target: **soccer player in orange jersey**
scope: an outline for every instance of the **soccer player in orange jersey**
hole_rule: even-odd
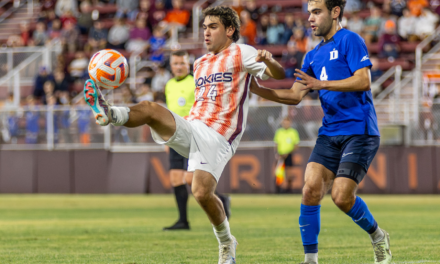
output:
[[[218,181],[225,166],[235,152],[245,128],[248,110],[249,90],[251,75],[264,79],[271,77],[277,79],[285,78],[283,67],[272,58],[272,54],[264,50],[258,51],[251,46],[234,43],[239,39],[240,23],[237,13],[229,7],[218,7],[205,9],[203,26],[204,32],[204,41],[209,52],[194,63],[194,77],[196,84],[195,95],[196,99],[189,116],[185,119],[157,104],[145,101],[131,107],[117,107],[109,105],[102,96],[98,87],[91,79],[85,82],[84,94],[87,102],[94,112],[97,123],[104,126],[110,123],[117,126],[135,127],[146,125],[151,126],[153,139],[158,143],[167,145],[183,156],[188,158],[188,171],[194,171],[192,186],[192,191],[195,198],[206,213],[213,226],[214,232],[219,242],[219,263],[235,263],[235,250],[238,242],[231,234],[228,221],[221,202],[218,197],[214,194]]]

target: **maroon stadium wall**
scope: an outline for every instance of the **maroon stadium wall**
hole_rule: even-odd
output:
[[[72,151],[0,151],[0,193],[155,193],[171,193],[171,186],[168,174],[168,165],[167,153],[114,153],[102,150],[74,150]],[[440,148],[432,147],[381,147],[360,187],[359,193],[390,194],[427,194],[440,193]],[[218,186],[220,192],[231,193],[275,193],[274,169],[275,161],[272,148],[261,148],[259,149],[240,149],[226,166]],[[293,156],[295,166],[291,169],[294,176],[291,189],[298,193],[302,190],[304,172],[308,158],[311,152],[312,148],[299,148]]]

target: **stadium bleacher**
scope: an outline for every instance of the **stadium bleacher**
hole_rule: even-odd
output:
[[[49,10],[41,10],[37,5],[32,16],[26,13],[26,8],[19,9],[2,23],[0,23],[1,34],[0,35],[0,42],[4,45],[8,45],[7,39],[20,28],[20,23],[27,22],[30,24],[29,35],[32,36],[32,32],[35,28],[35,22],[39,21],[44,21],[50,24],[46,15]],[[303,0],[278,0],[272,1],[260,0],[256,0],[255,4],[260,13],[260,19],[262,14],[270,14],[272,10],[277,10],[276,14],[280,23],[284,23],[284,18],[287,13],[293,14],[295,18],[301,18],[307,26],[307,20],[308,14],[303,11]],[[420,42],[410,42],[403,40],[400,43],[400,53],[398,58],[392,59],[380,57],[378,60],[380,70],[384,72],[393,66],[400,65],[404,71],[408,71],[414,68],[415,62],[415,49]],[[112,4],[94,1],[92,9],[98,12],[98,19],[102,22],[105,29],[110,30],[114,24],[114,17],[118,10],[117,4]],[[180,33],[179,38],[179,42],[188,44],[193,48],[187,50],[196,57],[201,56],[205,51],[200,41],[192,39],[192,20],[190,20],[185,31]],[[260,49],[265,49],[271,52],[279,62],[283,54],[287,49],[286,45],[283,43],[272,45],[256,45],[255,48]],[[362,8],[357,13],[361,19],[367,19],[370,15],[370,7],[374,5],[384,9],[384,0],[376,0],[368,3],[363,3]],[[63,54],[65,64],[61,66],[68,74],[68,66],[75,56],[74,51],[64,51]],[[380,55],[379,45],[376,41],[367,45],[371,56],[376,57]],[[83,50],[88,38],[88,34],[82,34],[79,39],[79,50]],[[276,82],[281,87],[288,88],[293,83],[291,79]],[[183,8],[191,12],[196,1],[185,1]],[[71,88],[73,92],[80,90],[79,86],[72,83]],[[23,98],[30,94],[29,88],[25,88],[22,94]],[[119,50],[122,54],[128,58],[130,57],[130,53],[125,50]],[[94,51],[87,51],[86,56],[90,57]],[[150,16],[155,3],[151,1]],[[133,26],[133,21],[127,21],[129,26]],[[346,13],[345,16],[350,19],[350,13]],[[142,58],[148,61],[148,54]],[[84,1],[78,1],[77,6],[78,6]],[[2,8],[10,6],[12,4],[7,4]],[[242,8],[246,9],[244,3]],[[430,7],[435,10],[434,6]]]

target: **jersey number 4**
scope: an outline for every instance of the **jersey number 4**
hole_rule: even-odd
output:
[[[207,95],[208,99],[209,97],[212,101],[216,101],[217,92],[216,87],[216,85],[211,85]],[[197,97],[197,101],[204,101],[204,94],[206,90],[206,86],[201,86]]]
[[[325,67],[323,67],[321,72],[320,79],[322,81],[327,81],[328,79],[328,75],[327,75]]]

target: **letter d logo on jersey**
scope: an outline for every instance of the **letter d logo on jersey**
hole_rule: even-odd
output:
[[[330,52],[330,60],[333,60],[338,58],[338,51],[334,49],[334,50]]]

